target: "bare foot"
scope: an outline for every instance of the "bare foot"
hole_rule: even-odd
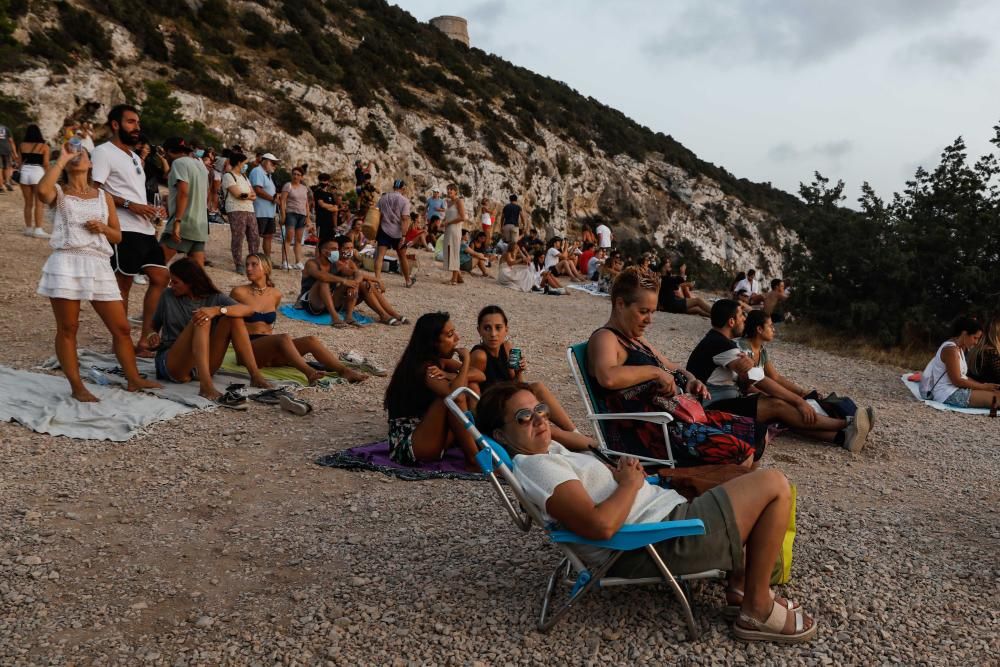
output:
[[[161,388],[164,386],[157,382],[140,378],[135,379],[137,380],[129,380],[127,386],[126,391],[133,392],[145,389],[156,389]]]
[[[85,388],[81,388],[72,392],[72,397],[78,401],[86,403],[89,402],[99,402],[100,400]]]
[[[316,370],[306,375],[308,383],[310,386],[314,385],[328,374],[325,372]]]
[[[155,358],[156,354],[154,351],[144,345],[138,345],[135,349],[135,356],[142,358]]]
[[[269,389],[273,388],[273,385],[261,374],[259,373],[251,377],[251,386],[256,388]]]
[[[199,391],[199,395],[213,402],[223,395],[213,386],[209,388],[203,388]]]
[[[370,377],[366,374],[348,368],[341,374],[351,383],[359,383],[366,380]]]

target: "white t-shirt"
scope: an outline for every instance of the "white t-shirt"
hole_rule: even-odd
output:
[[[618,485],[608,467],[589,453],[572,452],[553,440],[547,454],[517,455],[514,459],[514,474],[523,487],[529,500],[536,505],[547,522],[555,521],[547,512],[545,504],[559,485],[569,481],[579,481],[596,505],[604,501],[616,490]],[[685,502],[684,498],[675,491],[650,484],[643,484],[633,503],[626,520],[627,524],[652,523],[663,520],[677,506]],[[599,564],[608,556],[608,550],[596,547],[581,547],[581,555],[591,565]]]
[[[547,251],[543,266],[543,270],[548,270],[560,261],[561,252],[554,246]]]
[[[225,194],[225,207],[227,212],[254,212],[254,202],[248,199],[241,199],[238,195],[234,195],[228,190],[231,186],[236,185],[241,193],[252,193],[252,187],[247,177],[243,175],[236,175],[232,172],[227,172],[222,176],[221,187]]]
[[[106,142],[95,148],[91,155],[92,167],[92,177],[94,181],[103,184],[103,189],[114,196],[141,204],[147,204],[145,183],[146,179],[141,160],[137,154],[130,150],[126,153],[110,142]],[[117,212],[121,231],[155,235],[155,228],[149,220],[122,207],[118,207]]]
[[[931,394],[931,400],[943,402],[959,389],[950,380],[947,373],[947,368],[942,358],[942,351],[948,347],[958,347],[952,340],[946,340],[939,348],[936,354],[923,371],[920,386],[921,397],[926,398],[929,391]],[[968,369],[966,357],[959,348],[960,370],[960,377],[967,378]]]
[[[758,286],[758,282],[756,279],[752,280],[745,278],[740,280],[735,287],[734,292],[738,294],[741,290],[745,290],[747,295],[748,296],[759,293]]]
[[[610,229],[607,225],[602,224],[597,227],[595,231],[598,238],[600,248],[611,248],[612,242],[612,233]]]
[[[587,277],[591,277],[594,273],[603,262],[596,256],[589,259],[587,266]]]

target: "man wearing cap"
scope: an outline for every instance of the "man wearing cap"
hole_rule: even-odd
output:
[[[276,229],[275,221],[277,208],[276,188],[272,176],[279,161],[272,153],[268,152],[260,156],[259,164],[252,169],[249,175],[249,181],[255,192],[254,209],[257,221],[259,234],[262,240],[262,251],[270,260],[273,239]]]
[[[130,290],[136,276],[143,274],[148,278],[148,287],[143,300],[142,319],[142,331],[136,352],[139,357],[154,357],[146,344],[147,337],[153,332],[152,318],[169,278],[164,254],[156,239],[156,228],[152,221],[157,215],[157,211],[147,203],[146,178],[142,161],[133,148],[139,144],[141,127],[139,113],[132,105],[120,104],[109,110],[107,125],[111,133],[111,140],[96,147],[91,155],[93,180],[95,185],[110,195],[114,202],[122,233],[121,242],[115,244],[111,262],[124,304],[128,307]]]
[[[201,266],[205,264],[205,247],[208,237],[207,195],[209,187],[209,176],[203,162],[191,156],[192,148],[182,137],[170,137],[163,145],[167,160],[171,167],[168,177],[168,222],[160,238],[160,242],[168,262],[177,253],[185,254]]]
[[[431,219],[436,215],[440,221],[444,219],[447,206],[445,200],[442,196],[442,189],[435,187],[430,198],[426,201],[426,220],[430,223]]]
[[[396,179],[393,184],[393,192],[383,194],[376,205],[380,212],[380,225],[376,235],[377,253],[374,269],[376,281],[380,281],[383,260],[387,250],[391,248],[396,251],[405,286],[410,287],[415,281],[410,279],[408,262],[406,256],[406,249],[402,247],[402,240],[405,236],[409,225],[410,202],[404,193],[406,185],[402,179]]]
[[[517,194],[511,194],[509,198],[509,203],[502,208],[501,217],[502,223],[501,234],[502,240],[509,246],[513,245],[517,243],[526,217],[524,211],[517,203]]]

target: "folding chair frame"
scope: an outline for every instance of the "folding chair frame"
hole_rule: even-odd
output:
[[[463,411],[454,400],[465,392],[478,400],[478,396],[470,389],[462,387],[453,392],[445,401],[448,408],[463,424],[473,437],[479,449],[477,460],[508,513],[521,531],[528,532],[533,522],[542,527],[564,555],[548,579],[536,628],[546,633],[578,602],[597,587],[604,587],[666,583],[681,606],[691,640],[698,639],[700,632],[692,612],[686,581],[709,578],[723,578],[726,574],[718,569],[680,576],[673,575],[653,545],[666,539],[705,534],[702,520],[686,520],[645,524],[626,524],[610,540],[590,540],[564,530],[553,530],[547,527],[539,509],[529,500],[513,472],[513,462],[504,449],[478,431],[469,414]],[[660,573],[660,577],[635,578],[609,577],[604,576],[624,552],[644,547]],[[602,563],[592,571],[573,550],[573,544],[585,544],[609,549],[614,552]],[[553,600],[562,582],[572,585],[568,596],[557,609],[553,609]],[[519,504],[519,510],[501,483],[502,478]],[[571,574],[574,570],[579,573],[574,579]]]
[[[567,347],[567,360],[576,384],[587,411],[587,418],[591,423],[600,447],[607,454],[619,456],[631,456],[647,464],[654,464],[674,468],[675,464],[668,432],[668,424],[673,421],[673,416],[666,412],[612,413],[600,412],[586,376],[586,357],[587,341]],[[662,429],[668,458],[666,460],[640,456],[608,449],[604,435],[602,421],[631,420],[649,422],[659,424]],[[576,354],[579,348],[580,354]]]

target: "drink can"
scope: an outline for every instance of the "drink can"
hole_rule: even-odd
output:
[[[522,352],[520,348],[512,348],[509,354],[508,359],[508,367],[515,370],[519,369],[521,363],[522,357]]]

